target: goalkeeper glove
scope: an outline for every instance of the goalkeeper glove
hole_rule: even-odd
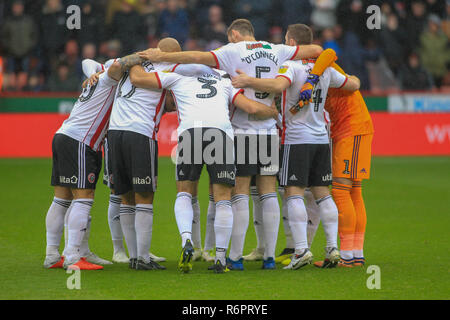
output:
[[[299,104],[300,108],[312,101],[312,92],[314,88],[314,86],[318,83],[319,79],[319,76],[314,74],[310,74],[307,79],[305,83],[302,87],[300,91],[300,93]]]

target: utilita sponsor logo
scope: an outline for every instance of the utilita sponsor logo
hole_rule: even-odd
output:
[[[148,176],[144,178],[134,177],[133,178],[133,184],[138,185],[151,184],[151,180],[150,176]]]
[[[426,125],[425,127],[425,131],[427,138],[428,142],[432,144],[435,143],[442,144],[446,142],[450,142],[450,125]]]

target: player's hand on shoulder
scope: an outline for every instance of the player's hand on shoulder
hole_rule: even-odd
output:
[[[158,48],[149,48],[149,49],[136,53],[138,54],[140,58],[154,62],[159,62],[161,57],[161,50]]]
[[[102,70],[98,72],[93,74],[87,79],[83,82],[82,87],[85,88],[89,85],[92,86],[97,83],[99,79],[99,75],[103,73],[105,71],[103,70]]]
[[[232,83],[233,87],[238,88],[244,88],[249,86],[251,77],[239,69],[237,69],[236,72],[239,75],[232,77]]]

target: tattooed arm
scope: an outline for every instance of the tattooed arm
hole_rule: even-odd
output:
[[[108,70],[108,76],[116,80],[120,80],[124,72],[128,71],[132,66],[142,63],[144,60],[134,53],[121,58],[113,63]]]

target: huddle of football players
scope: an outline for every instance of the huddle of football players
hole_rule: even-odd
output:
[[[113,263],[129,263],[129,268],[140,270],[162,270],[165,259],[150,253],[153,224],[153,201],[157,186],[158,168],[158,151],[157,134],[162,113],[175,109],[178,117],[176,165],[175,175],[177,191],[174,210],[181,241],[181,251],[178,267],[183,273],[192,270],[192,262],[200,258],[214,263],[208,268],[217,273],[244,269],[244,261],[262,260],[262,269],[275,269],[278,262],[283,263],[285,269],[298,269],[313,262],[311,243],[321,220],[326,237],[325,260],[313,263],[319,268],[364,266],[363,246],[366,216],[360,181],[369,178],[371,146],[373,128],[369,114],[359,91],[360,82],[357,77],[348,75],[336,65],[336,52],[312,44],[312,30],[304,24],[289,25],[283,45],[256,40],[251,22],[245,19],[237,19],[228,28],[229,44],[210,52],[182,51],[177,41],[171,38],[162,39],[157,47],[109,61],[103,65],[91,60],[83,60],[83,71],[88,77],[69,117],[55,134],[52,144],[53,164],[51,183],[54,187],[54,198],[46,216],[47,246],[44,267],[95,270],[112,263],[99,257],[90,251],[88,243],[95,189],[102,165],[102,145],[104,152],[104,182],[111,190],[108,211],[108,219],[113,245]],[[200,207],[197,199],[199,178],[204,164],[209,175],[210,187],[205,242],[202,250],[200,231]],[[253,219],[258,245],[249,255],[243,256],[245,238],[249,223],[249,201],[251,195],[253,203]],[[279,256],[275,256],[281,213],[287,245]],[[63,253],[58,252],[64,228],[66,243]],[[280,211],[277,190],[283,200]],[[277,109],[276,95],[282,96]],[[332,124],[327,127],[326,113]]]

